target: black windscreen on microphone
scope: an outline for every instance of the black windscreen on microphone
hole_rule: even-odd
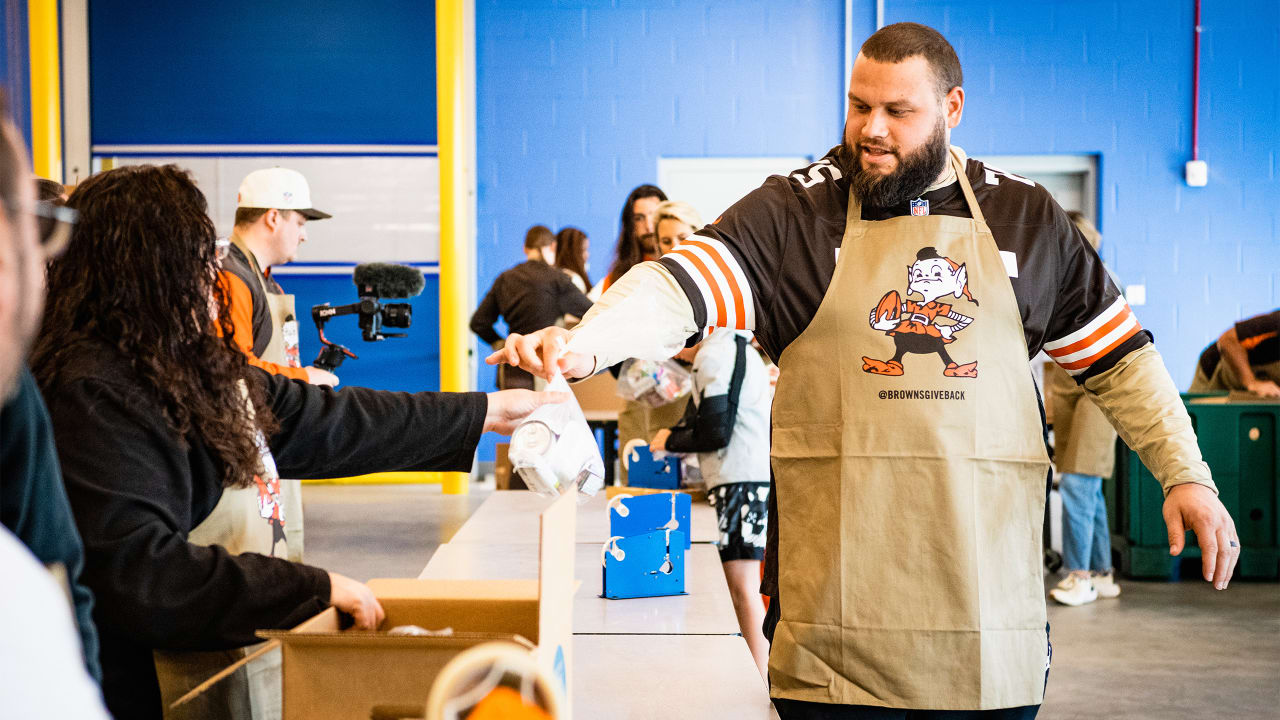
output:
[[[367,287],[373,289],[378,297],[387,298],[405,298],[417,296],[424,290],[425,279],[421,270],[406,265],[386,263],[362,263],[355,267],[353,275],[354,284],[363,289]]]

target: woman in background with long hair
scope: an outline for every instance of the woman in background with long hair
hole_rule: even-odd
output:
[[[557,232],[555,263],[571,280],[578,289],[585,294],[591,289],[592,285],[587,270],[589,255],[589,238],[581,229],[574,227],[566,227]]]

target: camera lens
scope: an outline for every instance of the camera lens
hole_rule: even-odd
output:
[[[384,327],[399,328],[406,328],[410,327],[412,310],[410,303],[392,303],[383,305],[383,318],[382,323]]]

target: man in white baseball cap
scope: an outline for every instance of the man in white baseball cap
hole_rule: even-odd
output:
[[[269,372],[318,384],[337,385],[337,377],[325,370],[301,366],[298,347],[298,325],[293,296],[286,294],[270,274],[271,267],[294,260],[300,243],[306,240],[306,222],[331,216],[312,207],[309,185],[301,173],[290,169],[276,167],[254,171],[246,176],[239,188],[234,228],[222,275],[230,296],[231,317],[237,345],[247,354],[250,363]]]
[[[272,373],[320,385],[336,386],[340,380],[332,373],[313,366],[302,367],[299,352],[299,330],[293,295],[286,294],[269,273],[273,266],[289,262],[295,258],[299,244],[306,240],[306,222],[332,217],[312,207],[309,185],[301,173],[290,169],[276,167],[254,171],[244,178],[238,192],[235,225],[226,257],[223,261],[221,279],[227,290],[235,343],[247,356],[249,363]],[[287,497],[294,499],[283,509],[288,519],[285,526],[291,560],[301,561],[304,546],[300,483]],[[296,484],[300,481],[281,479],[282,483]]]

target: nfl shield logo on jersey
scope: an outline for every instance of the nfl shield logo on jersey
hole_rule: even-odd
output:
[[[925,216],[929,215],[929,200],[919,198],[910,201],[910,211],[912,216]]]

